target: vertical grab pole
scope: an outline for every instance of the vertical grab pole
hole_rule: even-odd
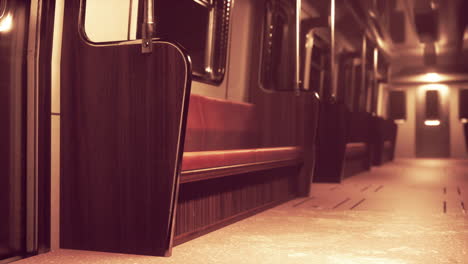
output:
[[[378,91],[379,93],[378,86],[378,78],[377,80],[378,72],[379,54],[378,49],[374,47],[373,54],[373,73],[374,71],[373,77],[374,75],[373,82],[372,95],[371,108],[371,112],[373,115],[377,115],[377,105]]]
[[[153,0],[144,0],[144,18],[142,26],[142,53],[151,53],[152,51],[152,40],[154,29],[154,20],[153,15],[154,11],[153,6]]]
[[[301,66],[300,59],[300,28],[301,20],[300,22],[301,6],[301,0],[296,0],[296,49],[295,53],[296,61],[296,74],[295,78],[296,83],[295,88],[297,94],[299,94],[302,84],[301,86],[300,66]]]
[[[331,91],[330,96],[333,98],[337,96],[337,90],[336,85],[337,81],[336,66],[336,54],[335,25],[335,0],[331,0],[330,3],[330,32],[331,43],[330,52],[330,67]]]
[[[366,71],[367,67],[367,39],[365,33],[363,35],[362,44],[361,65],[361,80],[359,98],[359,103],[358,107],[359,111],[366,111],[366,107],[365,106],[367,98],[366,97],[366,89],[367,83],[366,79],[367,75]],[[363,107],[362,107],[364,103],[364,109],[362,109]],[[363,100],[364,102],[361,101]]]

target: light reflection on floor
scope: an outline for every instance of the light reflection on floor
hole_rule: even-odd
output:
[[[172,257],[165,258],[67,250],[62,250],[17,262],[19,264],[37,264],[68,263],[72,264],[97,263],[101,264],[158,263],[302,263],[345,264],[468,263],[468,219],[461,205],[468,202],[468,162],[445,160],[401,160],[345,180],[342,184],[313,184],[311,197],[297,199],[174,248]]]

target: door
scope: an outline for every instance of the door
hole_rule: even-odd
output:
[[[434,85],[419,86],[417,93],[416,112],[416,157],[429,158],[446,158],[450,156],[450,135],[448,97],[449,90],[446,85]]]
[[[25,161],[26,151],[26,94],[27,88],[25,75],[27,71],[26,67],[27,27],[29,8],[27,1],[14,3],[0,0],[0,119],[0,249],[0,261],[24,255],[26,251],[26,165]]]

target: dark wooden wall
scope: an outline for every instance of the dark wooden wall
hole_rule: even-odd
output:
[[[142,54],[139,42],[99,45],[93,45],[85,41],[79,31],[79,0],[65,2],[61,87],[61,218],[60,240],[62,248],[154,255],[170,255],[179,172],[183,146],[184,122],[190,90],[190,66],[188,58],[178,46],[165,41],[154,41],[152,54]]]
[[[347,129],[346,115],[347,111],[345,105],[341,103],[326,101],[320,104],[318,135],[317,136],[317,153],[315,170],[314,171],[314,182],[340,182],[345,160],[345,156]]]

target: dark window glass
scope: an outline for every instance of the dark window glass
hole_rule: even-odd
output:
[[[362,64],[360,63],[356,65],[355,64],[354,71],[353,94],[353,106],[352,111],[360,111],[360,102],[363,92],[362,70]]]
[[[432,120],[439,119],[439,92],[436,90],[428,90],[430,91],[426,91],[426,119]]]
[[[356,76],[357,70],[356,72],[356,67],[353,62],[350,66],[349,71],[349,78],[347,79],[346,88],[346,94],[344,98],[344,100],[347,106],[350,111],[354,111],[354,100],[356,85]]]
[[[321,70],[315,67],[311,67],[310,73],[309,86],[308,86],[310,90],[314,90],[320,93],[320,92],[322,85],[322,77]]]
[[[360,87],[360,95],[359,100],[358,111],[360,111],[365,112],[366,110],[367,101],[367,97],[369,85],[369,77],[367,73],[367,71],[364,76],[364,80],[361,76],[360,81],[361,81],[360,84],[359,89]],[[361,71],[362,69],[364,67],[361,67]],[[362,74],[362,72],[359,73]]]
[[[388,114],[390,119],[397,120],[406,120],[406,95],[404,91],[390,91],[389,95],[388,108]]]
[[[461,91],[460,89],[459,100],[459,118],[462,119],[468,119],[468,89],[462,89]]]
[[[265,18],[262,54],[261,72],[260,81],[263,88],[270,90],[293,90],[295,85],[295,7],[288,2],[279,0],[271,0],[267,2]]]
[[[210,0],[212,1],[176,0],[169,1],[163,0],[155,0],[155,7],[156,31],[157,36],[176,41],[186,48],[191,57],[194,76],[199,79],[218,83],[221,82],[224,76],[228,41],[229,22],[231,10],[231,0]]]
[[[374,89],[375,89],[374,84],[374,74],[372,71],[368,70],[366,74],[366,93],[365,104],[364,108],[366,112],[372,112],[372,104]]]
[[[0,0],[0,19],[3,18],[4,14],[5,16],[6,10],[6,5],[7,3],[6,2],[8,1],[4,0]]]
[[[353,75],[353,57],[349,57],[344,55],[340,60],[338,74],[338,91],[337,96],[338,100],[344,103],[350,111],[352,108],[352,97]]]
[[[323,52],[322,61],[322,73],[323,77],[321,91],[320,90],[320,95],[325,98],[327,98],[332,95],[331,94],[331,83],[330,64],[330,56],[328,50],[327,53]]]
[[[310,65],[304,65],[305,69],[309,68],[309,73],[308,80],[305,72],[301,79],[305,80],[309,81],[303,85],[308,90],[313,90],[318,92],[321,97],[325,96],[325,95],[329,90],[329,83],[330,79],[329,68],[330,67],[329,60],[329,43],[313,31],[310,31],[308,34],[309,38],[313,38],[313,46],[305,48],[310,50],[309,52],[305,51],[306,56],[310,56],[310,60],[304,60],[310,63]]]

